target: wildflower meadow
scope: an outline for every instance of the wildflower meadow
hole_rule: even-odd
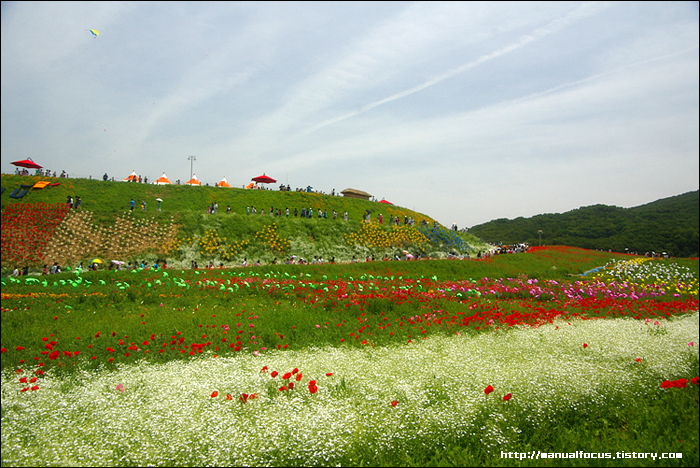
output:
[[[698,466],[698,356],[698,259],[659,260],[556,246],[478,260],[435,260],[201,269],[141,269],[130,271],[77,271],[53,275],[2,279],[2,465],[155,466],[225,465],[242,466],[470,466],[479,465],[522,466]],[[285,246],[272,227],[265,234],[270,250]],[[672,453],[671,458],[636,457],[637,453]],[[564,458],[542,459],[540,453],[568,454]],[[608,458],[575,456],[582,453],[610,454]],[[211,249],[225,242],[210,234]]]

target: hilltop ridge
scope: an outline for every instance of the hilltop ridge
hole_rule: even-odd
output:
[[[103,256],[122,260],[167,259],[168,263],[189,266],[191,262],[225,264],[283,261],[292,256],[310,261],[315,257],[347,261],[408,255],[440,258],[452,255],[474,254],[489,248],[473,236],[448,230],[426,215],[396,205],[318,193],[175,185],[157,185],[126,182],[10,175],[2,174],[2,186],[7,189],[2,196],[3,226],[3,263],[17,261],[8,252],[10,219],[21,218],[23,209],[39,204],[64,207],[69,196],[82,201],[80,213],[70,209],[58,226],[46,235],[46,243],[40,247],[46,260],[33,256],[35,266],[45,261],[72,262],[84,261],[93,256]],[[40,180],[50,180],[61,185],[31,190],[21,199],[10,198],[8,193],[21,186],[33,184]],[[312,218],[301,218],[302,209],[313,213]],[[219,206],[216,213],[206,213],[215,202]],[[133,198],[135,207],[132,212],[129,205]],[[21,235],[20,231],[13,230],[14,237]],[[400,223],[390,225],[397,217]],[[348,222],[343,219],[347,211]],[[363,221],[365,215],[370,223]]]

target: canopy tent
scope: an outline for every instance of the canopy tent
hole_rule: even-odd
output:
[[[138,177],[135,171],[135,169],[128,177],[121,181],[134,182],[138,181]]]
[[[255,177],[250,180],[252,180],[258,183],[274,183],[277,181],[276,180],[264,174],[261,176]]]
[[[154,182],[154,184],[159,185],[167,185],[172,184],[171,182],[163,172],[163,175],[158,179]]]
[[[44,167],[36,163],[29,157],[28,159],[12,162],[10,163],[16,166],[21,167],[32,169],[39,169]]]
[[[219,187],[226,187],[231,188],[231,186],[228,182],[225,177],[222,180],[216,184]]]
[[[251,189],[255,187],[255,182],[252,182],[248,184],[245,188],[247,189]]]
[[[193,175],[192,179],[191,179],[184,184],[186,185],[196,185],[201,186],[201,183],[196,176],[196,174],[193,174]]]

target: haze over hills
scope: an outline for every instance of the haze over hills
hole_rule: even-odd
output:
[[[693,191],[630,208],[623,208],[601,204],[583,207],[563,213],[537,215],[530,218],[498,219],[472,227],[468,232],[488,242],[510,244],[523,242],[532,245],[564,245],[592,249],[635,252],[642,254],[649,252],[667,252],[671,255],[681,257],[698,256],[699,232],[699,191]]]

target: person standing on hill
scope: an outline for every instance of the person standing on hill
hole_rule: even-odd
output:
[[[143,200],[142,203],[142,211],[144,211],[145,213],[147,205],[146,204],[145,200]]]
[[[82,202],[81,197],[78,197],[76,198],[75,209],[80,211]]]
[[[135,202],[133,198],[132,198],[130,202],[130,210],[133,211],[135,206]]]

